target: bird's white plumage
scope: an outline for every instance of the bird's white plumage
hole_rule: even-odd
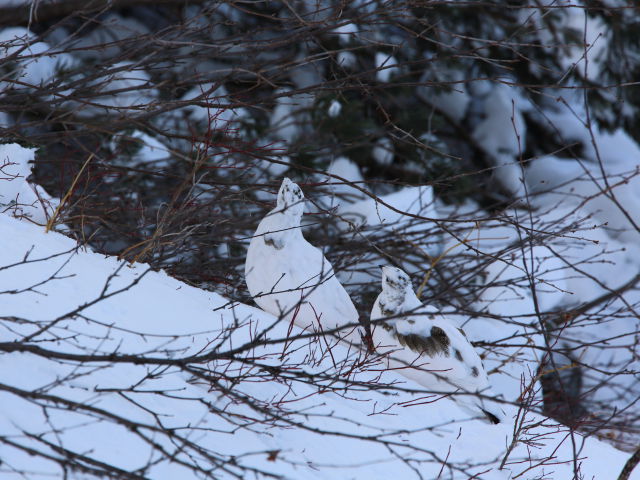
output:
[[[304,196],[298,185],[285,177],[279,190],[276,207],[268,213],[260,223],[250,243],[245,264],[245,279],[249,290],[255,301],[263,310],[287,320],[308,331],[326,330],[349,325],[340,335],[354,343],[360,342],[360,335],[355,327],[358,323],[358,314],[349,296],[335,275],[332,267],[321,250],[308,243],[302,234],[300,224],[304,208]]]
[[[463,407],[476,413],[482,413],[494,424],[504,419],[505,414],[499,404],[483,397],[491,396],[489,381],[479,356],[462,331],[441,315],[434,307],[422,304],[413,291],[408,275],[396,267],[384,267],[382,282],[383,289],[376,300],[371,313],[373,339],[376,350],[382,355],[387,366],[434,392],[457,393],[451,397]]]

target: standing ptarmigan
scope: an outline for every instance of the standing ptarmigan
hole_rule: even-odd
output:
[[[489,422],[496,424],[504,420],[505,414],[500,405],[485,397],[491,395],[488,378],[477,353],[465,336],[464,332],[438,313],[434,307],[422,304],[413,291],[408,275],[400,269],[393,267],[383,267],[382,282],[382,291],[376,300],[371,313],[373,339],[376,350],[385,356],[386,365],[432,391],[442,393],[455,393],[452,397],[459,405],[477,414],[482,413]]]
[[[335,275],[332,267],[321,250],[308,243],[302,235],[300,223],[304,210],[304,196],[299,186],[285,177],[277,195],[277,206],[263,218],[250,242],[245,263],[245,278],[249,291],[258,305],[267,312],[293,322],[308,332],[332,329],[348,325],[352,325],[338,334],[353,343],[361,343],[358,328],[358,314],[349,296]]]

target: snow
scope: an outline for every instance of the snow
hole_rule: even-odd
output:
[[[19,83],[13,85],[24,86],[28,88],[37,88],[53,80],[59,70],[72,68],[77,65],[74,57],[67,53],[56,53],[54,48],[44,42],[32,42],[35,37],[28,29],[21,27],[12,27],[0,30],[0,57],[5,58],[14,55],[15,66],[12,70],[12,76]],[[8,83],[5,79],[4,84]]]
[[[372,156],[377,163],[382,166],[386,166],[390,165],[393,161],[394,155],[394,149],[393,144],[388,137],[382,137],[378,139],[374,145],[372,152]]]
[[[88,438],[91,456],[126,469],[140,468],[151,454],[151,446],[114,419],[87,410],[41,409],[19,394],[19,390],[38,391],[115,413],[128,421],[138,421],[151,431],[155,424],[148,410],[165,413],[165,426],[200,428],[197,445],[223,455],[235,455],[243,464],[298,479],[335,477],[350,478],[387,478],[396,474],[410,479],[414,474],[406,463],[367,436],[383,432],[402,454],[422,458],[421,474],[435,476],[440,471],[442,459],[448,457],[448,464],[483,463],[483,478],[510,478],[528,467],[520,462],[531,454],[542,457],[556,448],[557,462],[569,462],[573,453],[567,433],[559,425],[530,413],[528,436],[545,435],[537,451],[529,452],[522,442],[511,452],[507,470],[497,470],[511,431],[510,425],[491,427],[479,421],[462,421],[467,415],[447,398],[425,403],[420,393],[398,392],[389,397],[374,391],[354,393],[345,398],[331,392],[318,396],[308,384],[297,384],[292,402],[300,409],[320,415],[317,419],[291,417],[299,424],[296,428],[255,427],[238,431],[223,414],[215,415],[200,399],[222,407],[226,400],[189,381],[189,375],[174,366],[149,377],[150,366],[107,362],[63,363],[29,353],[2,353],[1,401],[4,407],[0,419],[1,428],[17,442],[33,448],[44,448],[31,435],[61,440],[66,448],[86,453]],[[160,272],[149,272],[144,264],[131,265],[78,248],[73,240],[4,214],[0,218],[4,238],[11,238],[0,254],[0,291],[5,292],[1,338],[6,342],[34,333],[42,324],[14,320],[60,321],[39,335],[40,345],[51,350],[82,354],[123,354],[167,358],[184,357],[210,351],[212,345],[244,345],[254,333],[266,330],[270,339],[287,338],[288,324],[248,306],[230,303],[219,295],[187,286]],[[581,468],[586,477],[607,478],[602,459],[619,468],[627,456],[592,438],[577,437],[583,459]],[[27,468],[35,479],[57,474],[57,466],[39,457],[34,459],[3,443],[0,454],[5,461],[4,477],[14,478],[9,469]],[[34,150],[6,144],[3,151],[15,165],[11,181],[2,182],[3,196],[13,196],[25,184]],[[390,204],[419,213],[434,206],[430,189],[404,189],[385,198]],[[239,383],[237,390],[266,401],[288,395],[287,385],[246,382]],[[519,393],[520,379],[516,374],[525,364],[514,363],[490,377],[499,392]],[[153,478],[194,478],[193,473],[164,459],[149,467],[148,475]],[[403,216],[369,200],[368,222],[400,221]],[[571,463],[538,465],[532,460],[529,475],[546,473],[561,478],[570,475]],[[419,386],[390,370],[376,381],[394,383],[410,390],[419,390]],[[257,354],[267,362],[281,362],[282,347],[260,347]],[[141,388],[133,403],[111,392],[136,383]],[[286,360],[308,371],[303,349],[291,348]],[[331,347],[336,359],[353,359],[354,353],[338,344]],[[359,379],[368,380],[379,375],[380,366],[372,365],[372,371],[359,371]],[[180,399],[141,391],[161,392],[171,390],[180,391]],[[103,289],[107,292],[123,291],[92,305]],[[355,167],[346,159],[337,159],[337,171]],[[466,329],[478,338],[479,323],[473,321]],[[324,428],[335,432],[327,436],[315,434],[312,428]],[[80,317],[64,316],[85,304]],[[279,450],[276,461],[269,461],[267,451]],[[172,444],[160,434],[158,441],[168,449]],[[234,412],[248,414],[246,407],[236,406]],[[177,456],[192,454],[193,444]],[[453,478],[467,478],[459,472],[452,471]],[[263,452],[243,457],[242,452]],[[487,447],[477,450],[478,441]]]
[[[560,73],[564,76],[570,70],[575,69],[579,75],[585,76],[585,60],[588,60],[586,77],[593,79],[600,78],[609,42],[606,25],[600,17],[589,15],[582,1],[578,0],[565,5],[545,20],[553,24],[553,28],[546,28],[544,17],[548,15],[542,10],[521,10],[520,15],[522,21],[527,20],[533,24],[540,42],[544,45],[554,45],[560,53],[559,58],[561,65],[564,71]],[[571,32],[572,36],[568,42],[560,44],[554,35],[554,31],[566,33]]]
[[[270,126],[275,137],[288,143],[293,141],[300,135],[300,128],[296,120],[295,112],[301,105],[300,101],[303,97],[300,95],[286,95],[291,89],[280,89],[275,93],[280,95],[276,101],[276,105],[272,113],[270,120]]]
[[[90,105],[76,106],[72,101],[68,102],[68,108],[75,108],[75,114],[86,118],[101,114],[114,115],[121,114],[120,110],[140,110],[157,99],[157,90],[149,88],[150,82],[149,74],[143,69],[135,66],[134,62],[122,61],[109,66],[109,73],[105,73],[99,82],[91,82],[91,86],[97,94],[91,101]]]
[[[43,188],[27,181],[27,177],[31,174],[31,165],[28,163],[34,161],[35,149],[23,147],[17,144],[0,144],[0,203],[3,212],[10,214],[18,218],[24,218],[43,226],[53,214],[58,204],[58,200],[49,196]]]
[[[606,230],[612,238],[616,238],[629,243],[637,243],[640,239],[640,232],[636,229],[640,215],[640,171],[637,166],[633,168],[623,164],[608,163],[602,166],[607,175],[603,178],[599,164],[560,159],[549,155],[533,162],[527,172],[526,177],[534,192],[554,190],[555,191],[544,196],[550,201],[562,199],[565,204],[576,204],[585,203],[585,210],[593,214],[600,224],[606,224]]]
[[[358,201],[352,197],[345,196],[345,200],[338,205],[337,212],[338,221],[336,226],[344,233],[349,232],[356,236],[363,235],[370,238],[383,237],[390,234],[410,239],[416,248],[416,257],[402,258],[395,259],[410,273],[416,272],[416,265],[420,265],[426,256],[436,256],[441,248],[439,234],[433,226],[420,218],[437,218],[432,186],[427,185],[416,187],[406,187],[394,192],[374,198],[367,197]],[[386,263],[388,259],[382,260],[378,251],[372,250],[363,253],[356,262],[346,271],[337,273],[343,281],[349,283],[365,283],[377,280],[375,266]]]
[[[352,69],[356,67],[357,63],[357,58],[355,54],[349,51],[339,51],[337,58],[337,64],[342,67],[348,69]]]
[[[467,129],[492,164],[497,181],[515,198],[527,194],[533,218],[524,220],[517,208],[504,210],[505,219],[476,220],[490,215],[470,200],[458,211],[441,203],[428,185],[380,190],[366,188],[359,166],[344,156],[333,159],[327,171],[378,194],[379,201],[336,179],[323,177],[328,197],[313,200],[339,217],[335,235],[365,237],[371,246],[383,235],[411,240],[417,254],[395,259],[393,251],[365,251],[350,271],[336,273],[357,284],[379,279],[377,265],[392,259],[418,280],[426,278],[441,254],[479,268],[469,315],[447,314],[447,307],[438,305],[453,327],[463,327],[470,340],[477,342],[492,388],[507,401],[508,421],[495,427],[473,419],[449,399],[430,396],[419,383],[387,367],[384,361],[329,339],[330,349],[319,339],[286,340],[301,328],[277,317],[287,299],[269,313],[180,282],[143,264],[128,264],[79,247],[72,239],[44,228],[60,203],[28,179],[36,150],[15,144],[0,144],[0,227],[4,241],[0,254],[0,477],[17,480],[27,470],[31,479],[59,478],[64,474],[54,462],[12,446],[11,442],[66,461],[58,446],[154,479],[227,478],[247,477],[241,466],[292,479],[361,478],[472,478],[613,478],[629,456],[592,436],[585,437],[530,411],[504,469],[499,469],[515,431],[513,422],[521,395],[541,402],[537,370],[546,345],[537,313],[565,314],[632,281],[640,273],[640,147],[624,130],[589,129],[581,91],[566,89],[548,97],[559,100],[543,108],[550,132],[565,144],[577,141],[579,156],[562,158],[563,151],[520,161],[526,140],[534,143],[523,116],[534,109],[515,82],[469,81],[463,73],[444,80],[454,85],[451,91],[420,90],[418,94]],[[637,317],[620,317],[620,311],[640,302],[640,292],[631,289],[563,328],[558,338],[557,365],[570,366],[575,358],[586,365],[583,389],[587,399],[621,411],[637,399]],[[12,56],[0,92],[8,88],[37,89],[55,80],[57,73],[78,66],[77,59],[117,57],[119,40],[149,31],[141,22],[107,13],[96,27],[76,41],[73,55],[61,53],[53,34],[42,42],[26,27],[0,29],[0,56]],[[552,20],[555,30],[575,32],[577,43],[557,46],[561,81],[572,69],[585,76],[585,52],[589,60],[587,77],[598,80],[609,44],[604,23],[576,3],[550,12],[526,11],[542,46],[558,44],[544,23]],[[63,104],[84,118],[125,109],[139,110],[160,99],[149,72],[125,61],[112,65],[105,81],[91,85],[97,95],[84,104]],[[177,133],[191,132],[189,122],[229,131],[251,118],[247,109],[233,107],[223,83],[205,82],[186,91],[173,115]],[[278,89],[266,136],[282,145],[302,138],[315,95]],[[114,159],[165,166],[171,151],[160,139],[138,129],[115,134],[141,146],[133,155]],[[307,47],[303,45],[288,76],[298,89],[323,84],[325,63],[306,65]],[[303,267],[314,254],[335,285],[339,284],[321,249],[287,251],[278,258]],[[374,58],[377,82],[388,83],[401,72],[396,56],[377,51]],[[257,184],[282,176],[290,167],[259,158],[248,170]],[[344,22],[330,32],[344,48],[366,39],[358,24]],[[377,165],[390,165],[394,160],[393,142],[384,136],[373,145],[371,156]],[[360,60],[351,50],[336,52],[337,66],[355,70]],[[559,233],[556,240],[528,244],[523,226],[534,231]],[[51,352],[105,357],[90,361],[56,360]],[[307,374],[328,373],[321,390],[305,381]],[[376,384],[380,389],[339,387],[344,379]],[[273,381],[271,370],[256,366],[257,361],[270,368],[283,367],[288,380]],[[338,118],[344,105],[333,99],[325,110],[329,117]],[[447,234],[447,220],[457,216],[468,221],[455,224],[457,236]],[[211,357],[166,366],[165,361],[207,354]],[[219,9],[239,21],[239,11],[222,4]],[[272,254],[261,252],[254,264],[273,262]],[[69,479],[94,478],[87,473],[67,471]],[[256,398],[258,408],[242,403],[243,394]],[[80,49],[101,42],[114,43],[103,49]],[[10,115],[0,112],[0,127],[11,123]],[[373,2],[358,2],[358,9],[373,9]],[[226,472],[214,465],[213,456],[229,468]],[[180,462],[201,464],[197,473]],[[124,354],[133,356],[119,363],[111,359]],[[432,71],[425,71],[422,81],[432,81]],[[345,291],[333,295],[351,303]],[[272,201],[263,190],[255,198]],[[573,459],[578,458],[579,474],[573,471]],[[610,411],[591,412],[604,418]]]
[[[504,380],[527,376],[535,384],[535,369],[528,373],[522,369],[523,365],[535,366],[541,360],[535,348],[544,348],[545,340],[541,334],[536,312],[553,312],[552,319],[610,293],[632,281],[640,271],[640,252],[635,229],[624,223],[612,204],[603,197],[593,196],[597,191],[583,169],[591,168],[595,179],[602,178],[598,168],[587,159],[565,159],[549,156],[533,160],[526,173],[535,215],[531,229],[557,233],[542,245],[521,244],[526,233],[513,225],[528,226],[530,220],[513,210],[511,218],[472,224],[458,232],[455,238],[445,234],[444,251],[457,256],[464,255],[461,260],[472,271],[474,262],[482,264],[485,288],[481,288],[474,309],[514,321],[480,318],[461,322],[470,338],[507,345],[498,352],[488,351],[484,362],[488,372],[497,369],[503,375],[491,383],[508,399],[520,396],[515,383]],[[585,367],[582,389],[588,402],[600,402],[595,415],[605,415],[605,408],[626,408],[637,396],[637,379],[632,375],[609,376],[605,372],[614,365],[621,371],[637,371],[631,364],[636,362],[628,351],[640,327],[640,320],[634,317],[618,318],[620,310],[640,300],[637,290],[629,290],[594,310],[598,323],[592,323],[590,313],[579,321],[568,323],[555,341],[582,364],[602,369],[602,374]],[[633,179],[622,184],[612,174],[609,179],[616,186],[613,190],[624,209],[637,221],[637,199]],[[475,218],[485,215],[471,202],[457,215],[435,204],[441,218]],[[635,148],[602,153],[605,171],[617,167],[616,157],[637,158]],[[512,345],[510,338],[523,338],[533,349]],[[557,360],[560,365],[564,354],[557,353]],[[489,257],[500,258],[483,265]],[[518,362],[503,361],[509,358],[517,358]],[[600,390],[604,381],[610,387]],[[491,257],[478,256],[477,251]],[[535,302],[532,293],[534,287],[536,294]]]
[[[122,155],[123,158],[116,158],[115,162],[119,164],[126,164],[130,162],[134,164],[139,163],[152,163],[159,168],[169,165],[170,150],[158,139],[139,130],[135,130],[129,134],[116,135],[111,141],[109,146],[111,151],[117,155],[121,155],[120,148],[127,149],[127,143],[132,143],[135,150],[131,155]],[[119,143],[124,143],[123,148]]]
[[[88,61],[106,60],[112,58],[116,58],[122,54],[125,41],[140,35],[146,35],[150,33],[148,28],[139,21],[129,16],[125,16],[111,12],[107,12],[101,17],[101,21],[91,30],[78,38],[69,38],[73,36],[71,30],[65,31],[63,38],[72,45],[78,57]]]
[[[544,246],[536,246],[526,249],[510,262],[499,260],[492,262],[485,270],[485,283],[492,285],[483,290],[480,297],[480,304],[486,304],[487,311],[495,315],[508,315],[524,316],[536,311],[536,303],[540,311],[551,311],[556,305],[560,304],[568,290],[566,275],[566,265],[561,259],[557,258],[549,248]],[[536,302],[534,300],[532,290],[528,280],[529,276],[533,276],[536,280]]]
[[[10,118],[8,114],[0,111],[0,128],[9,128],[9,127],[12,123]]]
[[[285,172],[289,169],[289,167],[280,163],[271,162],[268,160],[261,160],[261,165],[267,172],[271,177],[277,178],[281,178]],[[288,156],[284,155],[278,158],[279,161],[290,163],[292,161]]]
[[[376,52],[375,57],[376,79],[380,82],[386,83],[390,81],[392,77],[399,72],[398,62],[396,58],[392,55],[381,52]]]
[[[347,45],[351,43],[356,39],[359,32],[359,29],[357,25],[351,22],[347,22],[340,25],[336,27],[333,31],[334,34],[338,36],[339,42],[342,45]]]
[[[1,192],[4,203],[8,203],[16,199],[27,178],[31,173],[31,166],[28,164],[34,159],[35,149],[24,148],[17,144],[5,144],[0,146],[0,161],[2,161],[3,184]]]
[[[364,178],[358,165],[347,157],[341,156],[333,159],[327,170],[327,173],[343,178],[347,183],[342,182],[336,178],[330,177],[326,179],[330,184],[330,193],[329,197],[330,201],[326,203],[326,208],[330,208],[341,205],[348,205],[361,200],[368,198],[366,194],[349,184],[352,183],[366,190]]]
[[[518,159],[524,147],[526,139],[526,128],[521,111],[526,108],[526,102],[519,98],[515,89],[502,84],[497,84],[486,98],[484,111],[485,117],[474,129],[472,136],[487,154],[495,166],[494,175],[503,186],[517,198],[521,198],[524,192],[521,168]]]
[[[342,107],[339,101],[335,100],[332,100],[327,111],[329,117],[334,118],[335,118],[340,115],[340,114]]]
[[[584,205],[584,210],[592,215],[602,224],[606,224],[606,230],[610,237],[620,240],[628,244],[637,244],[640,237],[638,229],[640,216],[640,146],[625,132],[617,130],[612,133],[604,132],[595,127],[590,130],[585,127],[586,111],[577,104],[571,104],[549,113],[549,120],[557,129],[562,138],[579,142],[583,146],[584,158],[563,159],[552,155],[547,155],[531,161],[526,171],[526,180],[533,193],[541,193],[540,198],[535,201],[540,205],[549,205],[561,201],[565,204],[574,205]]]
[[[544,474],[556,478],[570,478],[572,450],[569,432],[550,421],[529,413],[525,439],[540,435],[533,450],[520,443],[510,454],[506,471],[497,469],[512,427],[490,426],[478,421],[447,422],[452,418],[462,419],[465,415],[446,399],[427,404],[417,399],[413,405],[402,403],[413,398],[409,393],[390,398],[375,392],[352,393],[357,399],[342,398],[334,393],[316,394],[308,384],[296,384],[295,406],[306,410],[305,419],[292,416],[297,428],[279,428],[255,423],[251,429],[237,429],[221,411],[214,413],[201,400],[238,412],[247,411],[226,403],[225,398],[189,382],[179,368],[157,369],[154,376],[147,375],[154,367],[130,364],[60,363],[34,354],[14,352],[0,355],[2,366],[0,397],[3,407],[0,418],[3,434],[22,444],[56,454],[27,434],[39,434],[44,439],[58,439],[68,448],[131,470],[146,464],[150,455],[158,460],[144,472],[149,478],[196,478],[192,472],[151,452],[150,444],[114,419],[80,408],[73,410],[39,407],[9,389],[40,390],[48,394],[112,412],[128,420],[141,422],[140,430],[150,432],[156,423],[146,408],[167,414],[163,421],[171,427],[198,428],[197,446],[224,455],[234,455],[237,463],[298,479],[341,478],[419,478],[402,456],[422,460],[419,473],[428,478],[437,476],[446,457],[450,465],[464,465],[467,461],[488,463],[462,471],[445,469],[449,478],[468,478],[468,473],[483,471],[482,479],[506,479],[526,470],[528,479]],[[226,344],[242,345],[252,332],[275,323],[272,316],[238,303],[231,308],[223,297],[185,285],[161,272],[148,272],[144,264],[131,265],[81,249],[73,241],[57,233],[44,234],[43,229],[2,214],[0,222],[4,237],[12,239],[0,253],[0,264],[6,266],[22,259],[30,251],[29,260],[43,260],[0,270],[0,291],[22,289],[46,279],[57,270],[59,279],[39,285],[35,291],[3,296],[2,340],[6,342],[37,330],[39,326],[9,321],[13,317],[45,321],[59,317],[98,297],[108,278],[116,272],[107,291],[111,293],[139,279],[137,286],[84,309],[82,318],[65,318],[40,337],[65,336],[66,340],[40,343],[46,349],[79,353],[127,353],[169,358],[210,351],[212,343],[228,328],[240,323]],[[596,440],[575,435],[584,478],[610,478],[611,470],[619,470],[628,455]],[[60,473],[52,462],[23,454],[4,443],[0,447],[3,478],[20,478],[10,470],[26,468],[35,480]],[[234,388],[267,401],[275,394],[287,396],[288,387],[274,383],[241,382]],[[190,444],[176,450],[160,433],[155,440],[183,459],[196,447]],[[138,383],[139,393],[130,392],[132,403],[108,390]],[[276,322],[268,338],[286,338],[287,325]],[[400,381],[410,389],[418,387],[386,371],[383,380]],[[383,432],[393,452],[369,437]],[[537,464],[535,458],[554,452],[554,462]],[[142,391],[158,392],[172,389],[180,394],[174,398]],[[337,358],[346,357],[347,351],[337,344],[332,350]],[[314,427],[336,432],[325,436],[314,433]],[[279,450],[275,461],[268,461],[268,451]],[[276,345],[271,351],[279,357],[282,349]],[[269,356],[270,346],[256,354]],[[71,472],[69,478],[85,478]],[[371,414],[389,408],[384,414]]]
[[[640,157],[640,147],[623,129],[617,129],[612,132],[601,130],[597,125],[593,125],[591,129],[586,128],[587,115],[582,98],[558,97],[565,105],[559,105],[545,113],[548,123],[553,126],[554,134],[559,134],[563,140],[575,141],[580,142],[586,160],[597,162],[599,158],[606,163],[633,166],[637,165]]]
[[[535,217],[531,227],[536,231],[554,232],[554,236],[539,245],[521,241],[528,236],[522,227],[529,225],[529,219],[515,209],[504,219],[469,223],[468,227],[458,226],[454,237],[445,232],[443,250],[453,261],[452,268],[462,263],[470,272],[480,267],[484,273],[471,279],[473,291],[478,294],[473,310],[488,313],[487,318],[460,318],[458,324],[463,326],[470,339],[501,345],[500,349],[487,349],[483,363],[488,372],[499,371],[502,375],[491,379],[494,388],[508,398],[516,398],[521,395],[515,382],[522,377],[524,384],[536,383],[536,366],[546,346],[536,312],[553,312],[550,318],[555,318],[611,292],[633,280],[640,271],[638,244],[613,238],[597,217],[589,212],[589,204],[577,204],[556,193],[539,193],[534,196]],[[629,305],[634,305],[640,299],[636,290],[629,290],[611,302],[594,309],[594,315],[602,320],[593,324],[589,313],[583,319],[566,325],[557,339],[558,345],[573,350],[582,364],[608,370],[613,364],[622,371],[634,362],[628,348],[640,326],[640,321],[633,317],[619,319],[619,311]],[[587,366],[582,390],[589,401],[600,401],[610,408],[625,408],[637,396],[637,380],[627,375],[611,378],[608,374],[591,372]],[[448,210],[436,201],[436,207],[440,218],[474,219],[486,215],[471,201],[457,212]],[[589,394],[591,387],[598,391],[603,381],[613,386],[595,395]],[[561,169],[555,169],[550,177],[563,179]],[[611,390],[634,393],[610,395]],[[481,285],[473,285],[479,278],[483,279]],[[514,342],[515,337],[523,340]]]
[[[470,97],[466,90],[464,76],[462,72],[454,72],[454,77],[449,81],[458,82],[450,86],[450,90],[445,90],[426,87],[419,88],[417,92],[421,98],[443,112],[451,118],[454,122],[459,123],[463,120],[470,102]],[[421,77],[421,81],[426,83],[432,81],[433,72],[427,68]]]
[[[640,234],[637,228],[640,220],[640,184],[638,178],[640,162],[640,147],[624,131],[603,132],[595,125],[590,129],[586,128],[586,112],[580,98],[569,97],[546,114],[554,129],[553,133],[566,141],[579,142],[582,155],[569,158],[547,155],[532,160],[524,173],[532,198],[532,203],[549,223],[555,222],[559,228],[568,227],[571,233],[560,246],[552,246],[572,266],[566,265],[567,293],[560,303],[559,309],[583,304],[606,295],[632,281],[640,271]],[[640,320],[633,317],[618,320],[616,312],[625,305],[635,305],[640,299],[637,290],[630,289],[610,303],[604,305],[599,313],[603,317],[597,326],[590,326],[588,318],[569,324],[559,339],[559,345],[588,365],[599,365],[606,371],[613,364],[622,371],[635,371],[634,358],[627,355],[640,327]],[[584,376],[582,390],[589,393],[587,400],[597,402],[606,409],[625,408],[637,394],[637,379],[632,375],[623,375],[613,378],[604,373],[590,371]],[[604,345],[597,339],[605,337],[609,339]],[[579,344],[589,344],[586,348],[574,349]],[[605,383],[607,388],[594,388]]]
[[[225,131],[233,128],[236,123],[249,117],[248,112],[242,108],[229,108],[223,105],[232,102],[224,85],[208,82],[196,86],[192,88],[183,95],[182,101],[194,101],[205,103],[206,107],[193,103],[182,108],[178,111],[182,113],[189,119],[213,130],[221,130]]]
[[[421,186],[419,187],[406,187],[387,195],[383,195],[379,197],[383,202],[394,209],[388,207],[374,199],[368,198],[344,207],[341,210],[342,215],[349,221],[357,226],[374,226],[383,225],[393,229],[407,228],[408,224],[413,222],[413,215],[435,218],[433,207],[433,189],[429,186]]]

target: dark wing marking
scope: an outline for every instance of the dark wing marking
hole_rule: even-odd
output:
[[[284,246],[284,242],[275,235],[277,234],[265,234],[263,238],[264,239],[264,243],[268,246],[273,247],[278,250],[281,250]]]
[[[448,355],[448,350],[450,346],[450,340],[446,333],[440,328],[436,326],[433,326],[430,332],[432,337],[436,342],[440,344],[442,349],[447,351],[447,357]]]
[[[405,335],[401,334],[396,331],[396,337],[401,345],[409,348],[409,349],[422,355],[433,357],[437,355],[450,356],[450,339],[442,329],[436,326],[432,327],[430,336],[424,336],[416,334],[409,334]]]
[[[393,329],[390,325],[385,322],[383,322],[379,325],[386,331],[389,332],[393,330]]]

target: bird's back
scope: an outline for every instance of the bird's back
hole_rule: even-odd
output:
[[[436,308],[425,306],[392,322],[375,322],[372,326],[374,344],[377,350],[385,359],[387,366],[431,391],[440,393],[457,392],[452,398],[458,404],[471,412],[483,414],[490,423],[498,423],[504,420],[505,414],[500,404],[486,397],[492,395],[488,378],[479,356],[462,331],[445,318],[438,314]],[[381,309],[377,300],[372,313],[372,321],[384,317],[374,317]]]
[[[467,391],[474,392],[488,387],[488,380],[477,353],[465,337],[454,325],[438,314],[436,309],[430,306],[424,306],[414,312],[393,321],[393,325],[390,329],[379,323],[373,326],[373,338],[379,353],[388,353],[396,368],[400,368],[403,375],[437,391],[453,391],[459,388]]]

